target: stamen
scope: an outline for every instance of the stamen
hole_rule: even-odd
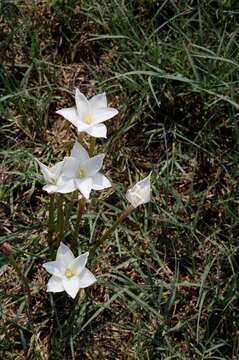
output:
[[[64,275],[68,278],[70,278],[74,276],[74,272],[72,270],[68,269],[66,269],[64,274],[66,274]]]
[[[92,118],[90,114],[86,114],[83,119],[83,121],[87,124],[91,124],[92,122]]]
[[[80,168],[77,172],[77,177],[85,177],[86,175],[86,173],[84,169],[82,168]]]

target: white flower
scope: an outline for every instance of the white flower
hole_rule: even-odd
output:
[[[144,204],[151,201],[151,187],[150,180],[151,172],[147,177],[140,181],[136,183],[133,187],[129,188],[126,194],[127,199],[134,208],[138,207],[139,205]]]
[[[36,160],[40,167],[40,169],[47,184],[43,186],[43,190],[47,191],[49,193],[63,192],[63,193],[67,192],[71,192],[75,190],[75,187],[70,183],[64,183],[62,180],[62,170],[64,162],[64,161],[59,162],[57,163],[53,166],[49,168],[38,160],[37,158]]]
[[[69,186],[69,189],[78,189],[83,195],[88,200],[92,189],[97,190],[102,190],[106,188],[111,187],[111,183],[103,174],[99,173],[103,163],[104,154],[97,155],[91,158],[89,158],[88,152],[77,141],[72,150],[70,157],[65,158],[62,170],[62,181],[65,185],[61,192],[67,192],[67,186]]]
[[[59,292],[66,291],[74,299],[80,288],[85,288],[91,285],[96,282],[96,277],[84,266],[86,265],[89,253],[87,252],[75,258],[71,250],[65,245],[61,243],[57,251],[56,261],[51,261],[43,264],[43,266],[52,276],[49,280],[47,286],[47,292]]]
[[[107,106],[106,94],[104,93],[94,96],[88,101],[86,97],[76,88],[75,99],[76,106],[59,110],[55,112],[59,114],[69,121],[76,127],[78,132],[85,132],[93,137],[102,138],[106,138],[107,129],[103,122],[113,117],[119,113],[116,109]]]
[[[43,190],[47,191],[48,193],[52,193],[57,192],[57,184],[59,180],[60,175],[63,164],[63,161],[59,162],[53,166],[54,167],[49,168],[38,160],[37,161],[38,165],[39,163],[40,169],[47,184],[43,188]]]

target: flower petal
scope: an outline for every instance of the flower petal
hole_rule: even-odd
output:
[[[67,268],[73,261],[75,257],[74,256],[72,252],[69,247],[68,247],[64,244],[61,242],[59,247],[57,251],[56,260],[56,262],[59,262],[59,265],[65,267],[63,268]]]
[[[77,111],[78,117],[82,120],[85,114],[88,114],[90,109],[89,108],[89,104],[87,99],[77,88],[75,94],[75,99]]]
[[[92,97],[89,101],[90,107],[92,112],[93,110],[100,108],[107,108],[107,100],[105,92],[100,94],[99,94]]]
[[[50,168],[50,170],[55,176],[57,178],[59,177],[64,163],[64,161],[60,161]]]
[[[78,189],[83,195],[86,199],[89,199],[89,197],[92,187],[92,179],[91,177],[87,177],[85,178],[79,179],[75,179],[75,182],[76,186]]]
[[[54,276],[52,276],[49,280],[47,286],[47,292],[60,292],[64,291],[64,288],[62,284],[62,279],[58,277]]]
[[[99,173],[96,173],[92,179],[93,180],[92,189],[97,190],[102,190],[104,189],[112,186],[110,182],[103,174]]]
[[[133,187],[129,188],[127,192],[126,193],[126,197],[133,207],[135,208],[140,205],[151,201],[151,187],[150,180],[151,172],[147,177],[140,181],[136,183]]]
[[[49,261],[51,262],[47,262],[42,265],[46,270],[48,272],[51,274],[61,278],[62,276],[61,268],[60,267],[60,263],[59,265],[58,261]]]
[[[91,285],[97,281],[96,277],[86,268],[80,273],[79,277],[80,281],[79,283],[80,287],[81,288],[85,288]]]
[[[86,132],[93,137],[100,138],[106,138],[107,136],[107,129],[105,125],[103,124],[97,124],[94,126],[90,127],[90,128],[85,130],[85,132]]]
[[[64,108],[56,111],[56,113],[62,116],[69,121],[75,126],[77,127],[78,119],[79,118],[78,116],[76,107],[72,107],[68,108]]]
[[[64,162],[62,170],[62,176],[63,182],[65,177],[70,178],[75,178],[77,170],[79,169],[81,164],[79,160],[74,157],[66,157],[64,160]]]
[[[62,177],[56,187],[56,192],[64,194],[65,193],[70,193],[76,190],[77,189],[75,185],[74,179],[69,178],[65,177],[66,178]]]
[[[64,278],[62,283],[65,291],[73,298],[75,298],[80,288],[80,280],[78,276],[74,276],[70,278]]]
[[[44,185],[42,189],[50,194],[52,194],[56,192],[57,192],[58,189],[56,185],[46,184],[48,185]]]
[[[80,162],[83,162],[89,159],[89,157],[88,153],[84,147],[78,142],[76,141],[72,149],[71,153],[71,157],[77,158]]]
[[[37,162],[43,175],[45,180],[48,181],[48,179],[54,177],[54,175],[50,169],[45,165],[42,163],[37,159],[36,160]]]
[[[118,114],[118,110],[117,110],[113,108],[107,108],[103,109],[97,109],[92,112],[93,123],[96,124],[103,122],[109,119],[110,119]]]
[[[75,258],[70,266],[74,271],[75,275],[79,275],[83,270],[87,262],[88,256],[89,256],[89,252],[85,252],[87,253],[82,254],[76,258]]]
[[[86,173],[86,176],[92,176],[96,174],[101,168],[103,164],[103,160],[105,155],[104,154],[100,154],[91,158],[82,164],[82,167]]]
[[[79,120],[77,127],[77,131],[78,133],[83,132],[88,132],[88,129],[92,127],[93,126],[85,123],[86,122],[80,121]]]

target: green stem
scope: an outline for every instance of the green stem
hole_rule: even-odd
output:
[[[77,249],[78,241],[79,230],[80,226],[80,222],[85,208],[85,204],[86,202],[84,198],[81,198],[79,201],[78,205],[77,214],[75,229],[72,241],[72,250]]]
[[[118,225],[122,223],[129,215],[134,209],[134,207],[133,206],[129,206],[129,207],[122,211],[121,215],[118,218],[115,222],[103,235],[98,241],[96,241],[91,251],[90,252],[92,258],[94,258],[95,253],[97,248],[101,246],[102,246],[106,239],[110,237],[110,235],[114,232]]]
[[[89,148],[89,156],[91,157],[93,156],[96,142],[96,138],[94,137],[92,137],[91,140]]]
[[[55,197],[53,193],[51,196],[50,194],[49,205],[48,223],[48,245],[51,250],[52,247],[52,241],[54,230],[54,199]]]
[[[58,194],[57,197],[57,223],[58,239],[58,243],[59,243],[63,240],[64,236],[64,218],[63,203],[63,199],[64,199],[62,194]]]

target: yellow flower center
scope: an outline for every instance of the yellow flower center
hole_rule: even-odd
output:
[[[92,118],[90,114],[89,113],[85,115],[83,119],[83,121],[87,124],[91,124],[92,122]]]
[[[66,274],[64,275],[68,278],[70,278],[74,276],[74,272],[72,270],[68,269],[66,269],[64,274]]]
[[[83,168],[79,168],[79,170],[78,170],[76,175],[78,176],[76,177],[85,177],[86,175],[86,173],[84,169]]]

